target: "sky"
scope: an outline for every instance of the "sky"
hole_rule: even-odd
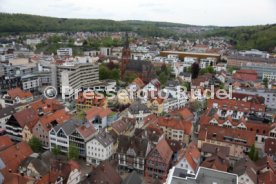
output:
[[[0,0],[0,12],[13,13],[22,13],[55,17],[66,18],[82,18],[122,20],[141,20],[160,21],[199,25],[233,26],[248,25],[259,25],[276,23],[276,0]]]

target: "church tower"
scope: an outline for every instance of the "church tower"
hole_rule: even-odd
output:
[[[122,52],[121,68],[121,77],[123,80],[126,71],[127,65],[131,56],[131,52],[129,46],[128,34],[126,31],[125,38],[125,42]]]

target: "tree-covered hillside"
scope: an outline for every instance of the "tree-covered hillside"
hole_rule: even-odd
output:
[[[0,33],[19,33],[26,32],[24,33],[45,32],[65,32],[88,31],[94,32],[101,31],[108,31],[112,32],[121,31],[133,31],[143,36],[160,36],[167,37],[176,36],[184,38],[191,38],[195,39],[200,38],[214,36],[220,36],[228,38],[231,42],[238,50],[255,48],[261,50],[272,51],[276,45],[276,25],[253,26],[235,27],[220,27],[208,26],[205,28],[212,28],[208,31],[192,34],[185,34],[180,32],[176,32],[174,28],[179,28],[196,27],[203,28],[203,26],[198,26],[165,22],[141,21],[136,20],[118,21],[99,19],[77,19],[57,18],[23,14],[16,14],[0,13]]]
[[[272,51],[276,46],[276,24],[273,25],[255,26],[231,27],[228,27],[216,29],[206,34],[206,36],[217,36],[228,37],[232,43],[238,50],[242,50],[255,48],[261,50],[268,51]]]

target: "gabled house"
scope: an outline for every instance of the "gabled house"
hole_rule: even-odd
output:
[[[24,104],[25,103],[31,102],[33,100],[33,96],[31,92],[28,92],[24,91],[19,88],[15,88],[8,90],[6,95],[3,96],[3,98],[5,102],[6,105],[15,105],[20,103]]]
[[[185,153],[182,158],[181,157],[176,165],[177,169],[178,168],[186,169],[188,174],[194,175],[196,172],[199,166],[200,162],[200,153],[196,145],[192,142],[186,147]]]
[[[186,121],[179,117],[158,117],[157,125],[158,125],[165,134],[167,139],[170,139],[184,142],[184,143],[188,144],[192,133],[193,128],[192,123],[191,121]]]
[[[130,105],[128,109],[127,116],[130,118],[134,118],[136,119],[136,123],[141,124],[139,123],[143,122],[146,117],[151,114],[150,110],[149,109],[146,105],[147,104],[144,104],[138,101],[136,101]]]
[[[6,129],[6,124],[9,119],[13,113],[14,114],[16,112],[14,108],[12,106],[8,106],[4,108],[1,108],[0,111],[0,128],[5,129]]]
[[[51,129],[49,133],[49,138],[50,150],[51,150],[57,147],[61,150],[60,151],[64,153],[68,153],[69,149],[69,145],[74,146],[79,150],[79,154],[82,158],[86,156],[86,146],[85,146],[88,141],[93,138],[93,137],[96,133],[96,131],[92,124],[88,122],[86,122],[75,120],[71,120],[67,121],[64,123],[56,126]]]
[[[31,128],[38,122],[39,118],[36,112],[31,108],[28,108],[21,111],[17,112],[10,117],[6,124],[6,131],[7,133],[13,140],[18,141],[24,140],[28,141],[32,136],[32,130]]]
[[[257,169],[254,162],[249,159],[251,158],[245,157],[236,162],[234,166],[233,167],[233,173],[238,175],[238,179],[240,184],[257,184],[257,177],[258,179],[257,173]]]
[[[99,165],[102,161],[107,160],[114,154],[113,143],[114,145],[114,140],[110,134],[104,131],[100,131],[93,139],[86,143],[86,161],[94,164]]]
[[[107,108],[108,109],[101,107],[94,107],[96,106],[92,107],[85,112],[85,117],[88,122],[92,123],[96,130],[100,130],[106,128],[104,127],[110,126],[113,122],[117,120],[118,117],[116,113],[111,111],[111,110]]]
[[[48,114],[44,116],[40,117],[38,123],[36,123],[32,130],[34,136],[38,138],[41,142],[44,148],[48,149],[49,147],[49,139],[48,134],[49,136],[49,131],[54,127],[58,125],[62,124],[69,120],[71,117],[69,113],[68,113],[63,109],[62,109],[50,114]]]
[[[145,171],[145,175],[153,178],[157,178],[163,180],[167,179],[167,175],[171,165],[171,163],[173,152],[165,139],[164,139],[160,141],[159,142],[154,149],[152,149],[147,156],[146,161]]]
[[[118,165],[119,169],[127,170],[131,171],[134,170],[139,173],[142,174],[144,173],[146,156],[149,152],[151,148],[148,140],[146,139],[141,139],[140,137],[136,137],[120,136],[119,139],[119,143],[117,151],[118,159]]]
[[[135,128],[135,123],[136,123],[135,119],[123,117],[123,118],[116,121],[112,123],[110,127],[111,127],[111,131],[112,129],[118,136],[121,135],[133,135]]]

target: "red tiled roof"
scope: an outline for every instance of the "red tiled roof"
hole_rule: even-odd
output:
[[[34,111],[38,112],[39,110],[43,110],[42,111],[44,114],[56,112],[54,111],[62,109],[64,108],[60,103],[58,100],[54,99],[40,99],[30,104],[31,108],[35,110]]]
[[[173,152],[170,147],[166,140],[164,139],[163,139],[159,141],[155,148],[157,150],[161,157],[164,161],[165,163],[169,164],[170,161],[172,156]]]
[[[38,122],[39,118],[37,112],[35,111],[31,108],[26,108],[28,109],[25,109],[21,111],[17,112],[13,115],[19,124],[21,128],[24,128],[25,125],[29,127],[31,130],[33,126]]]
[[[200,129],[198,139],[201,140],[205,141],[206,140],[214,140],[222,142],[228,142],[228,143],[241,145],[249,147],[253,145],[255,141],[256,133],[252,131],[243,130],[237,129],[225,128],[216,126],[208,125],[202,125]],[[235,138],[235,142],[234,140]]]
[[[94,107],[92,107],[86,111],[86,119],[89,120],[93,119],[94,117],[99,116],[102,118],[103,117],[105,117],[111,114],[113,112],[109,109],[107,108],[92,106]]]
[[[260,173],[258,176],[258,183],[261,184],[275,184],[276,182],[276,176],[274,172],[269,170],[270,171],[268,171],[264,173]]]
[[[145,85],[143,81],[138,77],[134,79],[132,83],[136,84],[140,89],[144,87]]]
[[[248,102],[226,99],[209,99],[207,105],[209,110],[210,109],[212,108],[214,103],[218,104],[218,109],[229,110],[235,111],[248,112],[254,111],[257,112],[265,112],[266,106],[263,104],[258,104],[250,102]]]
[[[226,158],[221,157],[218,155],[213,155],[213,156],[206,158],[201,164],[202,167],[204,167],[217,170],[227,172],[229,165],[228,159],[227,161]]]
[[[192,120],[193,118],[193,113],[187,108],[183,108],[172,112],[170,113],[173,114],[179,115],[185,120]]]
[[[7,94],[13,99],[17,97],[20,97],[18,98],[23,99],[28,98],[33,96],[31,92],[24,91],[19,88],[13,88],[15,89],[11,89],[7,91]]]
[[[190,121],[186,121],[179,118],[167,117],[159,117],[158,120],[157,124],[160,126],[168,127],[172,129],[179,130],[183,130],[185,134],[190,135],[192,134],[192,122]]]
[[[9,136],[3,135],[5,136],[0,136],[0,151],[14,144],[11,140]]]
[[[257,81],[257,72],[254,70],[241,70],[237,71],[236,73],[234,73],[232,78],[236,80],[249,81]]]
[[[83,125],[76,128],[81,135],[85,138],[89,137],[95,134],[97,131],[94,127],[95,126],[91,123],[87,122],[87,123]]]
[[[49,131],[51,128],[51,126],[49,126],[50,123],[54,121],[55,121],[59,124],[61,124],[67,121],[71,118],[71,115],[68,113],[63,109],[59,110],[51,114],[50,114],[40,117],[40,121],[44,129],[44,130]]]
[[[11,169],[12,172],[17,172],[18,166],[19,168],[20,163],[33,153],[29,145],[25,142],[20,142],[5,149],[1,151],[0,152],[0,158],[2,159],[6,166],[5,168],[8,172]]]
[[[197,168],[199,163],[200,157],[200,153],[196,145],[192,142],[188,145],[188,146],[185,153],[185,157],[187,161],[194,171],[196,171]]]

